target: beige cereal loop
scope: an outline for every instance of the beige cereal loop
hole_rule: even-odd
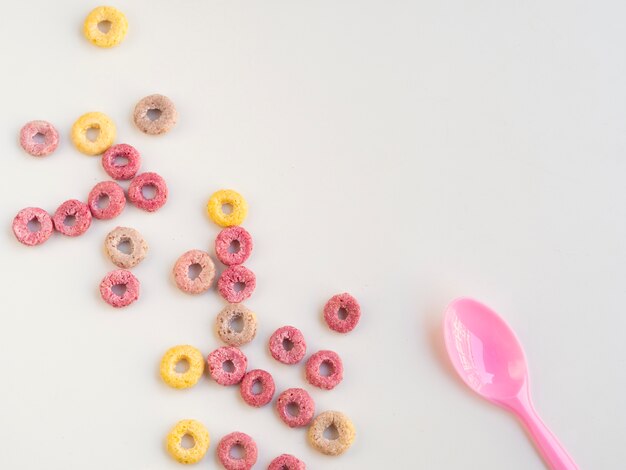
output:
[[[146,256],[148,249],[148,244],[140,233],[136,229],[125,227],[117,227],[107,234],[104,245],[106,253],[113,263],[119,267],[127,269],[134,267],[142,261]],[[120,250],[120,245],[129,243],[130,253],[125,253]]]
[[[137,104],[133,113],[133,119],[138,129],[147,134],[152,135],[157,135],[166,133],[176,124],[178,117],[177,111],[174,104],[168,97],[158,94],[154,94],[143,98]],[[159,114],[153,121],[148,112],[153,111]]]
[[[335,411],[326,411],[317,416],[310,425],[308,432],[308,437],[309,441],[314,448],[323,454],[335,456],[342,454],[351,446],[355,439],[356,432],[353,424],[349,418],[341,412]],[[324,435],[324,431],[333,426],[337,429],[338,437],[335,439],[327,439]]]
[[[231,346],[240,346],[248,343],[253,340],[256,335],[257,327],[256,315],[241,303],[237,304],[230,304],[223,308],[221,312],[217,315],[216,323],[218,334],[225,343]],[[242,327],[240,331],[235,328],[234,323],[241,320]]]
[[[160,368],[160,374],[164,382],[174,388],[182,389],[191,387],[196,384],[203,374],[204,368],[204,358],[201,352],[193,346],[184,345],[175,346],[166,351],[161,361]],[[189,368],[184,372],[176,372],[176,365],[183,361],[187,362]]]

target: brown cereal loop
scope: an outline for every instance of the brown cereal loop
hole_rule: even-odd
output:
[[[150,135],[157,135],[166,133],[176,124],[178,115],[174,103],[168,97],[158,94],[154,94],[141,99],[137,104],[134,110],[133,117],[136,126],[143,132]],[[148,111],[155,111],[160,114],[153,121],[149,116]]]
[[[351,446],[354,441],[356,433],[354,426],[350,419],[342,413],[337,411],[326,411],[317,416],[313,421],[308,431],[308,437],[309,441],[314,448],[323,454],[335,456],[342,454]],[[324,431],[331,427],[335,428],[338,435],[336,439],[329,439],[324,436]]]
[[[256,315],[241,303],[233,303],[224,307],[217,317],[216,322],[218,334],[225,343],[232,346],[240,346],[248,343],[253,340],[256,335],[257,327]],[[242,326],[239,332],[234,323],[241,320]]]
[[[116,266],[127,269],[134,267],[142,261],[146,256],[148,249],[148,244],[140,233],[136,229],[125,227],[117,227],[107,234],[104,244],[107,255]],[[120,250],[120,245],[128,243],[130,250],[129,254]]]

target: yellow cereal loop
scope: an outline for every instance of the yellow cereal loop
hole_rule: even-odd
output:
[[[179,345],[171,348],[165,353],[161,361],[160,368],[160,374],[164,382],[173,388],[182,389],[194,386],[202,376],[204,369],[204,359],[202,354],[199,350],[192,346],[186,345]],[[183,372],[176,372],[176,365],[182,361],[186,361],[188,365],[188,369]]]
[[[113,7],[107,6],[100,6],[91,11],[85,20],[83,28],[83,32],[86,38],[93,44],[99,47],[105,48],[109,48],[117,45],[123,41],[128,31],[128,22],[124,14]],[[110,23],[110,28],[104,33],[99,27],[100,23]]]
[[[210,443],[210,437],[208,432],[204,425],[197,421],[188,419],[179,421],[171,430],[167,436],[166,443],[167,449],[171,456],[179,462],[185,464],[191,464],[196,463],[202,459],[208,450]],[[190,436],[193,441],[193,446],[189,448],[183,447],[182,442],[182,438],[186,435]]]
[[[241,225],[247,215],[248,207],[246,200],[240,194],[233,190],[219,190],[212,195],[209,200],[207,206],[207,211],[211,219],[217,224],[223,227]],[[224,205],[232,206],[232,211],[229,213],[224,213]]]
[[[116,130],[115,125],[111,119],[103,113],[97,112],[91,112],[83,115],[73,124],[71,134],[71,140],[79,151],[87,155],[98,155],[103,153],[113,144],[116,134]],[[95,141],[91,141],[87,136],[88,129],[95,129],[99,131]]]

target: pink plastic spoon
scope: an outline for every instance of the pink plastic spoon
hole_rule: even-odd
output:
[[[444,333],[446,349],[456,371],[467,385],[486,399],[515,413],[526,426],[536,445],[551,469],[558,470],[575,470],[579,468],[557,439],[541,420],[532,405],[529,389],[529,381],[525,356],[521,346],[514,333],[508,326],[494,311],[474,300],[467,298],[462,298],[454,301],[447,307],[444,320]]]

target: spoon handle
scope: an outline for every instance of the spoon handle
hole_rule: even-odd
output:
[[[520,418],[527,428],[529,433],[550,469],[555,470],[578,470],[579,468],[572,458],[555,436],[543,422],[535,410],[527,393],[523,393],[512,402],[508,403],[510,407]]]

